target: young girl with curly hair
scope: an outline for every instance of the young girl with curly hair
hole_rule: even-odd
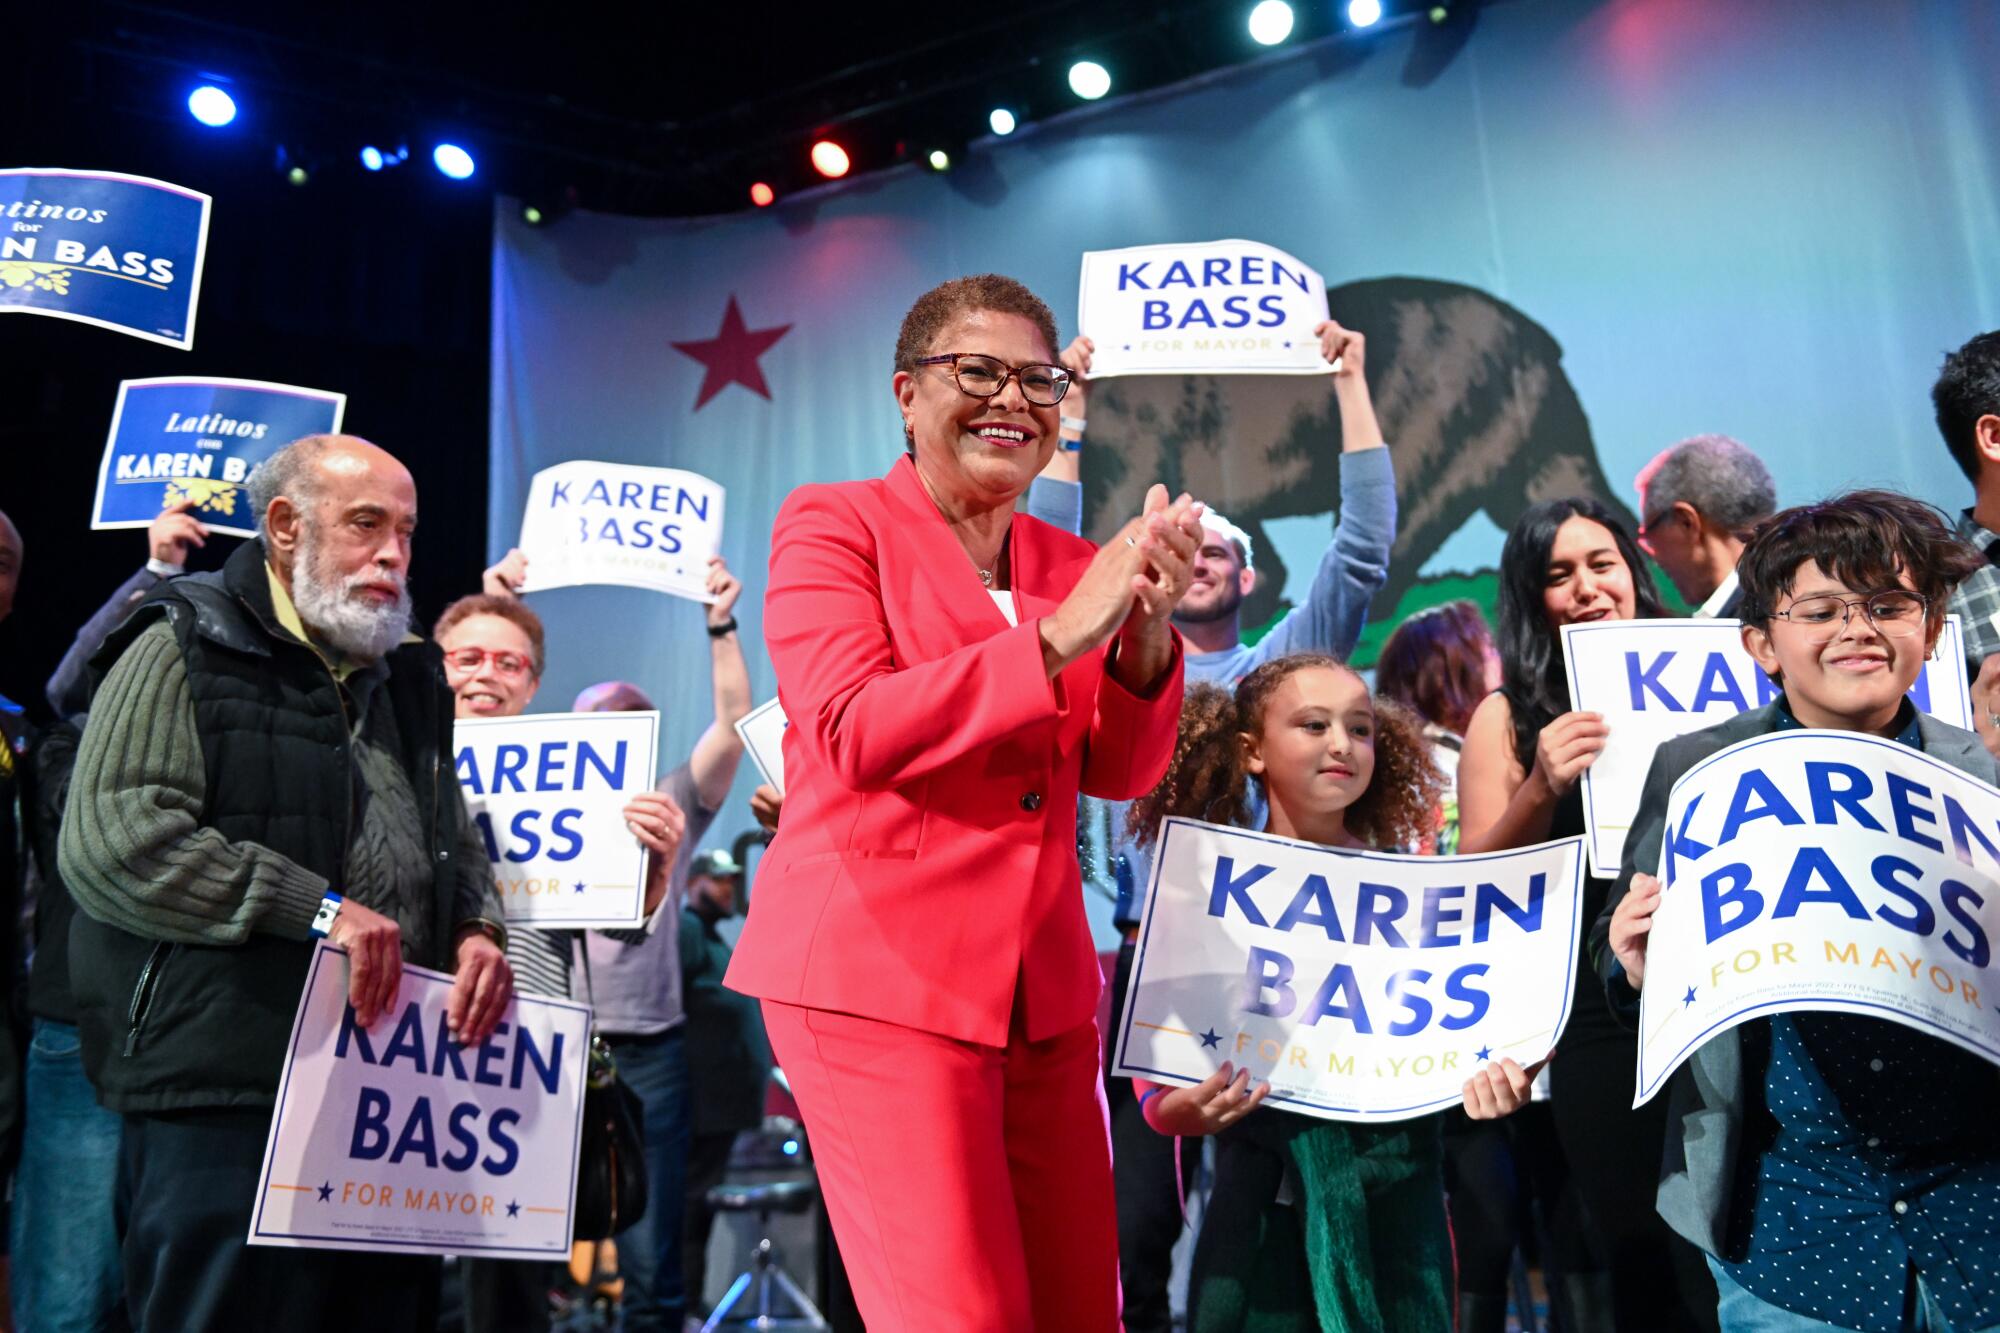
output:
[[[1143,1108],[1153,1129],[1169,1135],[1217,1134],[1217,1178],[1193,1257],[1188,1328],[1195,1333],[1450,1333],[1453,1256],[1446,1218],[1437,1116],[1379,1125],[1328,1121],[1274,1109],[1250,1116],[1270,1089],[1227,1064],[1193,1089],[1140,1082]],[[1269,813],[1262,827],[1272,834],[1335,848],[1376,849],[1415,844],[1435,823],[1442,781],[1418,718],[1398,704],[1372,699],[1363,679],[1334,658],[1303,653],[1274,660],[1245,676],[1232,695],[1209,685],[1188,691],[1173,763],[1158,790],[1134,804],[1129,819],[1134,837],[1149,841],[1169,814],[1238,827],[1249,822],[1253,780]],[[1507,1114],[1528,1100],[1530,1074],[1505,1058],[1466,1081],[1466,1113],[1481,1119]]]

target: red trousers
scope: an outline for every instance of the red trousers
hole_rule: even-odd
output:
[[[977,1045],[885,1022],[764,1000],[762,1008],[772,1050],[800,1106],[836,1239],[869,1333],[1117,1333],[1120,1324],[1116,1221],[1097,1032],[1093,1022],[1035,1043],[1016,1032],[1005,1048]]]

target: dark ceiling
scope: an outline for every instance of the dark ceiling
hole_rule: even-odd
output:
[[[49,12],[32,60],[17,60],[14,75],[38,86],[30,112],[170,125],[177,134],[201,134],[185,112],[185,94],[206,73],[229,79],[244,114],[216,139],[322,172],[362,174],[355,155],[363,144],[410,145],[415,168],[436,139],[451,138],[475,150],[487,189],[607,211],[689,216],[748,207],[748,185],[764,179],[782,194],[814,183],[806,153],[816,133],[830,132],[847,146],[860,173],[984,136],[988,109],[1006,104],[1026,123],[1079,105],[1065,84],[1069,63],[1088,56],[1108,66],[1120,92],[1158,86],[1261,55],[1244,26],[1251,0],[1052,0],[1012,8],[954,3],[566,5],[509,6],[225,3],[172,7],[115,0],[87,0]],[[1293,45],[1341,31],[1344,1],[1298,0]],[[1430,5],[1390,0],[1390,13]]]

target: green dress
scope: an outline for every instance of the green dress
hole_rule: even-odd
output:
[[[1217,1178],[1197,1242],[1190,1283],[1189,1333],[1452,1333],[1453,1256],[1445,1204],[1439,1116],[1382,1124],[1333,1122],[1262,1108],[1216,1137]]]

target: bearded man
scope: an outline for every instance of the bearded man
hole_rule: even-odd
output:
[[[237,549],[220,572],[173,579],[150,592],[92,662],[102,677],[80,745],[60,839],[59,865],[80,910],[71,928],[70,962],[86,1069],[104,1106],[124,1115],[122,1170],[129,1190],[122,1259],[134,1328],[339,1327],[416,1330],[434,1324],[437,1263],[419,1257],[245,1246],[261,1161],[289,1032],[316,938],[327,937],[349,952],[349,998],[359,1024],[372,1028],[391,1011],[404,962],[457,972],[447,1015],[457,1041],[474,1046],[491,1032],[513,995],[500,904],[479,833],[467,816],[451,763],[452,703],[437,647],[410,634],[407,575],[418,504],[412,475],[388,453],[354,436],[310,436],[286,446],[254,473],[249,488],[260,536]]]

